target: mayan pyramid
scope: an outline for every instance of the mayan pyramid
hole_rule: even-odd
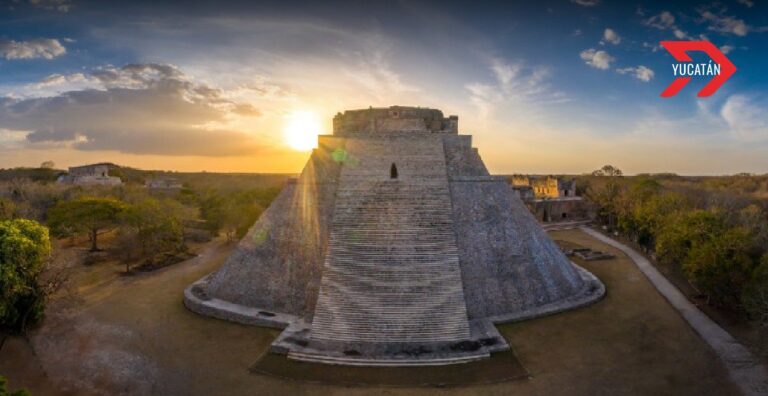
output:
[[[223,267],[195,283],[185,291],[186,307],[202,314],[243,323],[284,329],[270,349],[291,359],[334,364],[365,365],[434,365],[466,362],[489,357],[491,353],[510,348],[492,324],[532,318],[586,305],[600,299],[606,290],[597,278],[569,261],[538,224],[503,177],[490,176],[469,135],[459,135],[457,116],[444,117],[440,110],[397,106],[343,112],[334,117],[333,135],[323,135],[298,179],[289,183],[243,239]]]

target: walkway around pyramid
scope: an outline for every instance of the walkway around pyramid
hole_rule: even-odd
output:
[[[299,179],[289,183],[243,239],[227,262],[217,271],[196,282],[185,291],[186,307],[201,314],[243,323],[285,329],[271,347],[273,352],[286,354],[290,359],[335,364],[382,366],[451,364],[486,358],[492,353],[510,348],[492,324],[528,319],[586,305],[600,299],[606,290],[598,279],[569,261],[545,233],[502,177],[490,176],[476,149],[471,147],[471,136],[458,134],[458,117],[445,118],[439,110],[397,106],[344,112],[334,118],[334,135],[322,135]]]

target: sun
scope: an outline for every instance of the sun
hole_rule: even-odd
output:
[[[321,124],[316,113],[309,111],[293,111],[286,117],[286,121],[284,133],[286,143],[295,150],[300,151],[309,151],[317,146],[317,137],[321,132]]]

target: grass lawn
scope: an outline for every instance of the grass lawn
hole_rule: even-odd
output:
[[[513,348],[519,360],[531,375],[529,379],[474,386],[390,388],[307,383],[251,373],[249,369],[266,350],[279,331],[235,324],[200,316],[186,310],[182,304],[182,291],[188,284],[221,265],[232,247],[216,241],[203,250],[202,256],[161,270],[129,277],[117,277],[111,282],[92,287],[74,303],[56,305],[43,326],[32,334],[28,344],[17,338],[10,339],[0,354],[0,374],[9,377],[11,388],[27,387],[36,395],[94,394],[275,395],[359,395],[372,394],[405,395],[447,394],[454,395],[738,395],[716,356],[622,253],[597,241],[578,230],[552,232],[552,238],[616,254],[615,259],[580,264],[594,273],[607,285],[607,297],[593,306],[544,318],[500,326],[500,330]],[[410,372],[406,367],[401,374],[407,377]]]

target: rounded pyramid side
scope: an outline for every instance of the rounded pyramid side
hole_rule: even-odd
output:
[[[185,295],[185,302],[188,307],[202,313],[245,322],[231,312],[239,311],[267,312],[267,315],[282,314],[300,317],[311,317],[317,298],[324,259],[327,246],[340,165],[332,159],[333,150],[343,145],[343,140],[321,135],[319,148],[315,149],[298,180],[287,185],[238,244],[231,255],[219,269],[194,284]],[[203,302],[192,299],[217,302],[203,309],[195,309]],[[223,306],[229,313],[210,312],[214,305]]]
[[[520,320],[573,308],[597,301],[604,293],[604,287],[597,278],[572,263],[541,227],[504,178],[489,175],[476,149],[471,148],[471,136],[459,135],[445,139],[446,160],[452,172],[449,176],[454,220],[468,314],[471,319],[490,318],[496,322]]]

